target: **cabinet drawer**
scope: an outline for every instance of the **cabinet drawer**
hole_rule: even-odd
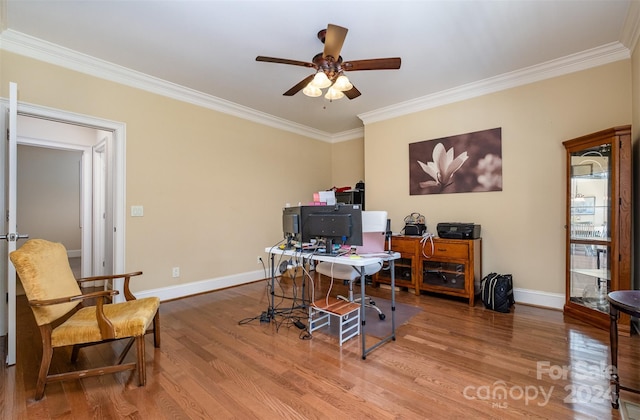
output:
[[[416,251],[416,242],[413,240],[407,240],[403,238],[391,237],[391,247],[393,251],[408,254],[414,254]]]
[[[469,256],[469,248],[468,244],[464,243],[453,243],[437,241],[434,241],[433,255],[431,257],[428,253],[431,251],[430,246],[425,246],[425,254],[432,258],[455,259],[467,259]]]

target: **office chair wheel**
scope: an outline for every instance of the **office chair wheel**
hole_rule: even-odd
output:
[[[386,317],[387,316],[383,313],[379,313],[379,318],[381,321],[385,319]]]
[[[373,301],[370,297],[369,300],[369,304],[374,305],[375,305],[375,301]]]

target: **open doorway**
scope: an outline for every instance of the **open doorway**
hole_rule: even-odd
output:
[[[112,139],[111,133],[93,128],[21,115],[18,118],[19,133],[18,137],[17,216],[19,229],[30,234],[30,238],[40,238],[62,243],[66,247],[75,276],[84,277],[93,275],[110,274],[113,270],[113,252],[107,252],[113,248],[112,236],[105,233],[111,227],[113,218],[107,206],[113,199],[108,186],[113,185],[108,165],[108,153]],[[87,288],[99,284],[87,284]]]

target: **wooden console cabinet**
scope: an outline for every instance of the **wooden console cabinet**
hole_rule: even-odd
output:
[[[414,236],[393,236],[391,240],[391,247],[393,251],[400,252],[402,259],[396,260],[395,267],[396,285],[414,289],[417,296],[422,291],[444,294],[468,299],[470,307],[475,305],[475,296],[480,293],[481,267],[481,239],[468,240],[458,239],[433,238],[433,249],[430,240],[422,241],[422,237]],[[383,270],[373,277],[374,286],[380,283],[390,284],[390,273]]]
[[[401,258],[395,261],[395,285],[399,287],[405,287],[415,290],[416,295],[420,295],[420,289],[417,281],[420,261],[419,237],[409,236],[392,236],[391,241],[391,247],[393,251],[401,253]],[[373,284],[377,287],[379,283],[390,284],[391,282],[390,272],[387,270],[380,270],[373,278]]]

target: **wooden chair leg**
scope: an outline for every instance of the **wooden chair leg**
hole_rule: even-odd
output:
[[[155,348],[159,348],[161,344],[160,331],[160,316],[159,309],[158,309],[154,317],[154,330],[153,334],[154,336],[154,346]]]
[[[51,329],[50,325],[40,326],[42,342],[42,358],[40,367],[36,386],[35,399],[38,400],[42,399],[47,381],[47,377],[51,362],[53,353],[53,349],[51,345]]]
[[[77,361],[77,360],[81,346],[77,345],[74,345],[72,348],[71,359],[70,359],[72,363],[76,363]]]
[[[610,302],[610,347],[612,371],[610,380],[611,388],[611,402],[612,408],[617,409],[619,408],[620,382],[617,368],[618,360],[618,333],[617,324],[619,313],[615,305]]]
[[[146,383],[146,377],[145,354],[145,343],[144,334],[135,338],[137,347],[137,366],[139,382],[139,386],[144,386]]]

